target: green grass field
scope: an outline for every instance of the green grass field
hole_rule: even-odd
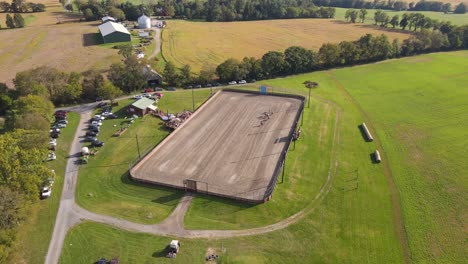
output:
[[[141,155],[147,152],[164,138],[170,132],[163,127],[161,119],[146,115],[143,119],[137,119],[121,137],[112,137],[112,134],[118,130],[122,124],[126,124],[124,117],[132,116],[125,113],[125,107],[135,100],[125,100],[119,102],[120,106],[113,109],[120,118],[111,120],[104,120],[102,128],[98,138],[105,142],[105,146],[99,149],[99,153],[90,159],[89,164],[81,166],[77,188],[76,200],[79,205],[91,211],[144,223],[156,223],[167,217],[177,204],[182,194],[181,192],[170,189],[147,185],[131,181],[128,176],[128,167],[138,158],[137,137]],[[167,92],[158,105],[159,109],[173,113],[192,108],[191,94],[176,92]],[[197,91],[195,97],[198,106],[208,95],[208,91]],[[180,100],[186,102],[181,104]]]
[[[436,12],[422,11],[420,12],[416,12],[422,14],[433,19],[437,19],[440,21],[448,21],[455,25],[468,25],[468,13],[464,14],[455,14],[451,13],[445,14],[442,12]],[[378,10],[371,9],[367,9],[368,12],[366,16],[365,23],[368,24],[374,24],[374,13]],[[336,8],[335,19],[344,21],[345,19],[346,8]],[[414,13],[411,11],[399,11],[381,10],[388,14],[391,18],[395,15],[399,15],[401,21],[403,13]],[[391,28],[391,25],[388,26]]]
[[[342,108],[339,125],[340,136],[334,156],[338,162],[338,170],[332,181],[333,185],[329,193],[322,202],[305,206],[314,210],[304,218],[286,229],[258,236],[212,240],[182,240],[182,250],[175,263],[204,263],[203,257],[208,248],[214,248],[229,263],[308,263],[403,263],[402,247],[395,229],[400,219],[394,218],[391,195],[384,168],[390,168],[400,196],[402,211],[412,263],[463,263],[467,252],[463,242],[466,237],[467,179],[463,176],[468,166],[464,159],[466,155],[468,119],[466,114],[468,90],[464,86],[468,80],[468,51],[447,53],[438,53],[361,66],[278,79],[267,81],[268,85],[293,89],[303,89],[302,81],[311,80],[319,82],[321,86],[313,91],[312,107],[306,110],[306,127],[312,127],[311,131],[306,130],[295,151],[306,153],[297,163],[291,162],[296,157],[292,150],[288,160],[291,165],[287,170],[286,184],[302,184],[311,192],[299,191],[298,195],[309,201],[315,196],[313,182],[325,182],[326,174],[294,175],[295,171],[309,173],[323,159],[329,160],[329,155],[309,158],[307,150],[316,148],[321,138],[323,145],[331,145],[325,140],[333,128],[329,127],[324,131],[324,126],[337,110]],[[89,263],[103,256],[109,257],[119,256],[123,263],[137,263],[165,262],[161,252],[171,238],[130,233],[99,224],[87,223],[76,227],[68,234],[60,263]],[[185,222],[190,225],[203,228],[241,228],[269,222],[264,219],[269,207],[274,208],[275,199],[286,198],[287,192],[278,187],[271,202],[252,210],[259,214],[256,219],[251,209],[241,205],[209,197],[196,197]],[[378,146],[377,142],[365,143],[357,127],[364,119],[371,120],[368,124],[382,144],[381,153],[384,159],[381,165],[371,164],[370,155]],[[218,213],[206,214],[209,208],[218,209],[231,217],[225,217]],[[331,109],[328,117],[324,109],[328,104]],[[314,178],[306,182],[301,177]],[[221,254],[221,244],[227,250]],[[333,105],[323,100],[332,100]]]
[[[52,196],[48,199],[40,201],[29,215],[30,217],[22,226],[18,235],[17,251],[11,263],[42,263],[48,250],[49,242],[51,238],[59,205],[63,184],[63,178],[65,173],[65,169],[69,152],[70,144],[74,136],[79,119],[79,115],[75,113],[69,113],[67,117],[69,123],[66,128],[62,129],[62,133],[57,142],[57,149],[56,153],[57,159],[54,161],[47,162],[47,166],[56,171],[55,183],[52,188]]]

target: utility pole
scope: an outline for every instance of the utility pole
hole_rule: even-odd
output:
[[[192,112],[194,112],[195,103],[194,102],[194,90],[192,85],[192,110],[193,108]]]

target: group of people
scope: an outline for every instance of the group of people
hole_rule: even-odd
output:
[[[266,121],[270,119],[273,113],[273,111],[271,110],[267,111],[269,112],[264,112],[263,115],[262,119],[260,123],[260,126],[264,126],[263,125]]]

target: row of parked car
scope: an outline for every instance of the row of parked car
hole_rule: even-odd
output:
[[[184,88],[188,89],[191,89],[206,88],[222,86],[224,84],[216,82],[215,83],[201,84],[199,84],[189,85]],[[253,83],[257,81],[253,79],[247,82],[246,80],[234,81],[229,82],[226,84],[231,85],[242,84]]]

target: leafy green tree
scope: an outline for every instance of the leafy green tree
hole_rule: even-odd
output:
[[[340,50],[337,44],[328,43],[324,43],[319,50],[318,54],[320,63],[326,67],[330,67],[338,65],[341,63],[340,54]]]
[[[359,12],[356,10],[352,10],[350,14],[350,20],[352,23],[356,23],[356,21],[359,15]]]
[[[164,68],[163,75],[166,83],[167,83],[170,85],[176,85],[178,81],[178,76],[177,71],[175,66],[172,62],[168,61],[165,66]]]
[[[311,70],[315,67],[316,63],[316,54],[310,50],[308,50],[302,47],[297,46],[293,46],[286,49],[284,53],[284,59],[287,64],[288,72],[293,74],[307,72],[305,71]]]
[[[83,89],[81,83],[81,74],[76,72],[71,72],[68,77],[68,80],[65,89],[64,95],[63,102],[69,103],[70,102],[76,102],[81,96]]]
[[[465,4],[463,3],[461,3],[457,5],[454,11],[455,14],[465,14],[467,9]]]
[[[15,27],[20,28],[21,28],[25,27],[25,23],[24,19],[21,14],[17,13],[15,13],[14,16],[13,21],[14,19]]]
[[[180,78],[182,83],[184,84],[188,84],[192,82],[192,74],[190,65],[187,64],[183,66],[180,73]]]
[[[5,1],[1,1],[0,4],[0,10],[2,10],[2,12],[6,12],[5,13],[10,11],[10,9],[11,5],[7,2]]]
[[[245,69],[247,76],[245,77],[250,80],[255,79],[255,80],[263,78],[263,74],[262,70],[261,61],[253,57],[244,57],[241,63],[241,68]]]
[[[355,43],[348,41],[343,41],[339,43],[340,57],[340,61],[341,63],[346,65],[350,65],[354,64],[358,62],[360,57],[359,58],[360,53],[358,47]]]
[[[118,54],[120,55],[125,59],[129,58],[133,53],[133,47],[131,43],[124,43],[126,44],[121,44],[117,46],[118,51],[119,49]]]
[[[103,75],[99,72],[95,70],[88,70],[81,75],[83,75],[83,79],[81,83],[82,89],[82,91],[81,98],[87,100],[94,100],[97,96],[97,90],[100,86],[104,85],[104,79]]]
[[[368,13],[366,9],[360,9],[359,14],[359,18],[361,21],[361,23],[364,23],[367,13]]]
[[[0,116],[1,116],[5,115],[8,110],[12,107],[13,103],[13,99],[9,96],[6,94],[0,94]]]
[[[139,62],[136,55],[132,55],[124,60],[123,65],[122,63],[112,64],[110,69],[108,73],[108,79],[116,86],[120,88],[123,92],[129,93],[136,90],[140,90],[144,86],[146,82],[143,72],[143,66]]]
[[[394,29],[399,23],[399,17],[398,15],[394,15],[390,21],[390,23]]]
[[[15,23],[13,17],[9,14],[7,14],[6,17],[6,26],[9,28],[15,28]]]
[[[92,21],[96,19],[94,15],[92,10],[89,8],[87,8],[83,10],[83,14],[86,20],[88,21]]]
[[[113,6],[114,7],[109,8],[108,14],[116,19],[116,20],[121,21],[125,20],[125,14],[122,10],[118,8]]]
[[[408,18],[407,14],[404,14],[402,19],[401,20],[399,24],[402,29],[405,30],[408,25],[409,21],[408,23]]]
[[[216,76],[216,70],[214,66],[207,64],[205,64],[202,68],[197,79],[198,83],[203,84],[211,83],[215,78]]]
[[[115,99],[123,94],[123,93],[120,89],[116,87],[109,81],[105,81],[103,85],[97,88],[97,92],[98,96],[102,97],[102,98],[110,100],[111,104],[113,104]]]
[[[268,52],[262,56],[262,64],[261,62],[262,68],[262,72],[268,77],[275,77],[284,74],[287,67],[288,66],[283,53],[278,51],[270,51]]]
[[[224,81],[228,81],[239,80],[244,79],[246,76],[246,69],[242,68],[238,60],[231,58],[229,59],[228,59],[222,63],[216,68],[216,72],[220,79],[220,80]]]

